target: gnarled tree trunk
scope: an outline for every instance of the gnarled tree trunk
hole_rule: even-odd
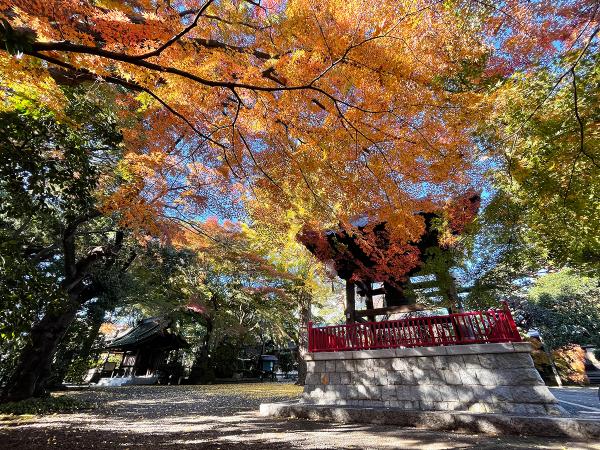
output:
[[[92,211],[70,222],[66,227],[62,239],[62,255],[64,263],[64,278],[60,286],[66,293],[66,300],[64,304],[58,305],[50,305],[43,318],[32,327],[29,343],[21,352],[17,366],[8,381],[1,396],[0,401],[18,401],[34,396],[41,396],[45,394],[46,383],[51,374],[51,367],[54,356],[60,343],[79,310],[83,304],[100,293],[97,287],[89,278],[91,268],[95,262],[107,258],[110,266],[122,245],[123,231],[117,231],[114,243],[100,247],[95,247],[77,259],[75,239],[78,226],[100,215],[99,211]]]
[[[69,299],[69,304],[59,310],[54,308],[45,315],[31,330],[29,343],[23,350],[20,356],[19,363],[6,385],[3,400],[8,401],[16,401],[35,396],[41,396],[45,394],[45,384],[51,373],[52,359],[57,349],[59,344],[76,315],[80,305],[78,299]]]

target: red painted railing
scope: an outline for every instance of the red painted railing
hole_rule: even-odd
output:
[[[377,322],[371,322],[321,327],[314,327],[309,322],[308,331],[310,352],[318,352],[409,347],[436,346],[481,343],[518,342],[521,341],[517,328],[506,302],[503,308],[483,311],[459,313],[440,316],[429,316]]]

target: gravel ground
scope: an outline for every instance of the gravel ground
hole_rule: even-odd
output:
[[[2,418],[0,422],[0,449],[34,449],[59,448],[75,449],[150,448],[239,449],[363,449],[367,448],[438,449],[474,448],[479,449],[528,449],[532,448],[553,449],[600,449],[599,444],[527,437],[495,437],[426,431],[385,426],[325,423],[297,420],[279,420],[260,417],[257,412],[260,403],[286,400],[297,397],[300,389],[292,385],[263,383],[207,386],[140,386],[101,389],[95,388],[65,394],[97,404],[94,409],[71,414],[58,414],[39,417]]]

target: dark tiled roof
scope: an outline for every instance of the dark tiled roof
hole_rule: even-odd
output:
[[[128,350],[146,346],[150,346],[176,348],[186,347],[187,343],[179,336],[168,331],[172,321],[166,319],[157,317],[144,319],[135,327],[122,336],[114,339],[105,349],[122,350]]]

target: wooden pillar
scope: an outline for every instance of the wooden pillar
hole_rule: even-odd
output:
[[[359,292],[361,296],[365,299],[366,309],[371,311],[374,307],[373,302],[373,296],[372,281],[358,281]],[[375,320],[375,316],[371,315],[367,317],[369,321],[374,322]]]
[[[368,289],[366,293],[365,303],[366,305],[366,309],[371,310],[375,309],[374,308],[373,297],[372,292],[371,285],[369,282],[368,287]],[[376,317],[377,316],[373,315],[369,315],[371,316],[368,316],[368,320],[375,323]]]
[[[303,286],[301,298],[300,311],[300,328],[297,357],[298,367],[298,379],[296,383],[298,385],[304,386],[307,370],[307,366],[305,357],[309,349],[308,347],[309,343],[308,328],[312,319],[311,315],[312,297],[310,291],[304,286]]]
[[[346,321],[347,324],[351,324],[355,322],[355,283],[347,280],[346,283],[346,307],[345,311]]]

